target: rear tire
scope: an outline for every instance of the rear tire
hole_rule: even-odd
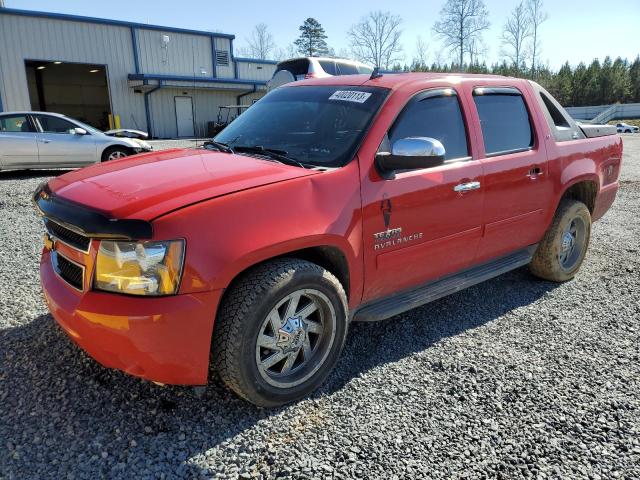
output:
[[[580,268],[585,257],[589,243],[591,230],[591,215],[585,204],[576,200],[566,199],[561,201],[555,215],[551,226],[538,246],[529,267],[534,275],[545,280],[556,282],[564,282],[572,279]]]
[[[117,146],[113,146],[115,147],[110,147],[105,150],[102,155],[101,160],[103,162],[124,158],[131,155],[131,152],[125,147]]]
[[[303,398],[320,386],[335,366],[345,342],[347,331],[347,300],[343,287],[334,275],[318,265],[298,259],[284,258],[269,262],[252,269],[240,277],[226,293],[219,310],[214,329],[212,358],[214,367],[225,384],[239,396],[258,406],[271,407],[282,405]]]

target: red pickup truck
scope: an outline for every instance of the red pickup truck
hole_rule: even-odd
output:
[[[617,193],[622,151],[621,139],[606,127],[577,125],[547,91],[527,80],[490,76],[427,74],[370,75],[300,81],[274,90],[236,119],[204,148],[150,153],[93,166],[54,178],[39,188],[33,197],[47,230],[40,268],[42,285],[50,311],[68,335],[101,364],[162,384],[205,385],[211,364],[231,390],[255,404],[273,407],[302,397],[321,385],[337,362],[351,321],[382,320],[526,264],[541,279],[557,282],[570,280],[580,268],[589,242],[591,226],[612,204]]]

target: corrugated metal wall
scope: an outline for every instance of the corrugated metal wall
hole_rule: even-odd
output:
[[[172,75],[211,77],[213,73],[211,43],[210,37],[162,31],[137,29],[137,38],[141,72],[148,73]],[[163,36],[167,36],[169,40],[168,44],[163,44]]]
[[[238,64],[238,74],[239,78],[244,78],[262,81],[267,81],[271,79],[276,68],[276,65],[272,64],[258,63],[239,61]]]
[[[152,125],[155,136],[167,138],[175,137],[177,133],[175,106],[175,96],[191,96],[194,108],[194,120],[197,136],[206,136],[207,122],[217,120],[219,106],[230,105],[236,105],[238,92],[226,92],[218,90],[213,90],[181,88],[163,88],[150,95],[150,108],[152,112]]]
[[[30,109],[30,104],[24,59],[41,60],[55,60],[80,63],[107,65],[108,80],[113,113],[120,115],[123,126],[146,130],[146,122],[143,95],[132,93],[127,82],[127,75],[135,71],[131,37],[129,28],[123,27],[1,14],[0,19],[0,71],[4,111]]]

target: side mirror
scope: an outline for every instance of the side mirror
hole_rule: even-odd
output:
[[[391,152],[379,152],[376,156],[376,164],[381,174],[384,178],[393,178],[395,171],[400,170],[422,169],[437,166],[443,164],[445,159],[445,149],[441,142],[435,139],[428,137],[409,137],[397,141],[392,145]]]
[[[87,135],[88,133],[85,129],[78,127],[77,127],[73,129],[72,133],[76,135]]]

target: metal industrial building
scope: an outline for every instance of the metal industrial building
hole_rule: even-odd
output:
[[[0,111],[29,110],[43,110],[63,113],[101,128],[119,124],[124,128],[133,128],[147,131],[155,138],[188,137],[206,135],[208,122],[216,120],[219,106],[250,103],[265,94],[267,81],[275,71],[275,62],[235,57],[233,50],[234,35],[70,15],[0,8]]]

